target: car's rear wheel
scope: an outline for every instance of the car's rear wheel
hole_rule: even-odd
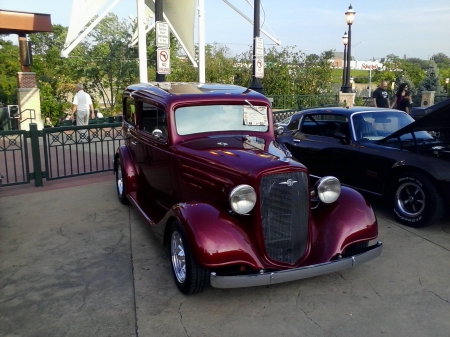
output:
[[[182,293],[187,294],[199,293],[209,286],[209,270],[206,268],[199,265],[192,256],[190,251],[183,231],[179,223],[175,221],[172,225],[170,233],[170,249],[171,265],[175,283]]]
[[[389,195],[390,206],[397,221],[407,226],[417,228],[427,226],[443,217],[445,212],[442,198],[439,192],[429,178],[422,174],[417,172],[406,172],[399,175],[393,180],[391,189]]]
[[[123,170],[120,158],[117,159],[116,178],[116,185],[118,196],[119,201],[123,204],[125,205],[129,204],[129,201],[126,196],[126,182],[123,175]]]

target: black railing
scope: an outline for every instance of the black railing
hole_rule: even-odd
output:
[[[338,94],[322,94],[320,95],[266,95],[274,100],[272,104],[273,109],[304,109],[309,107],[313,107],[327,105],[337,105],[339,101]]]
[[[37,124],[31,123],[29,131],[20,130],[0,131],[0,173],[3,177],[3,186],[22,184],[35,180],[35,186],[42,186],[42,179],[50,180],[83,175],[114,170],[112,162],[115,151],[123,142],[122,123],[95,124],[83,126],[71,126],[48,128],[37,130]]]

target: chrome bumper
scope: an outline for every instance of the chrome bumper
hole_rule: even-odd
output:
[[[382,244],[379,240],[375,245],[365,248],[363,252],[346,258],[325,263],[292,269],[284,270],[272,272],[248,275],[226,276],[217,276],[215,272],[211,272],[210,280],[211,286],[217,288],[236,288],[258,286],[274,284],[288,282],[317,276],[325,274],[331,273],[350,268],[371,260],[379,256],[382,250]]]

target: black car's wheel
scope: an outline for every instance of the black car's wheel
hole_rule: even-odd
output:
[[[197,264],[197,263],[191,254],[184,234],[179,223],[176,222],[172,224],[170,235],[170,249],[171,265],[175,282],[180,291],[185,294],[191,294],[203,291],[209,284],[209,270]]]
[[[397,221],[407,226],[417,228],[426,226],[440,219],[444,214],[444,208],[442,199],[439,192],[436,188],[431,180],[422,174],[415,172],[406,172],[396,177],[392,182],[392,186],[389,195],[390,206]]]
[[[116,180],[116,185],[118,196],[118,198],[121,203],[125,205],[129,204],[129,201],[126,196],[126,184],[125,180],[123,176],[123,169],[121,163],[120,158],[117,159]]]

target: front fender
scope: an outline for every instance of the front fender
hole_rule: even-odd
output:
[[[209,268],[233,265],[246,265],[255,269],[262,269],[263,265],[255,252],[257,251],[256,246],[241,226],[238,220],[227,213],[221,212],[211,205],[202,203],[192,204],[183,203],[173,207],[168,213],[165,218],[175,217],[179,220],[184,230],[190,249],[193,254],[195,259],[199,264]],[[166,231],[166,236],[170,234]]]
[[[118,170],[117,169],[117,159],[120,158],[123,168],[122,172],[123,176],[126,181],[125,182],[127,189],[127,194],[135,195],[137,190],[138,171],[132,159],[131,153],[128,148],[124,144],[117,149],[114,162],[114,171]]]
[[[378,235],[378,227],[376,217],[371,206],[360,193],[353,189],[342,186],[341,194],[337,201],[331,204],[320,204],[317,208],[312,211],[313,221],[316,226],[312,226],[312,243],[310,259],[310,263],[318,263],[318,261],[328,261],[337,254],[342,253],[344,249],[351,244],[375,239]]]

